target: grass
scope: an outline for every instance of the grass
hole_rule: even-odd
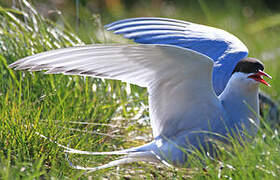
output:
[[[41,73],[18,72],[7,68],[7,65],[23,57],[47,50],[76,45],[85,43],[69,28],[63,29],[51,21],[43,18],[38,13],[28,2],[23,1],[19,9],[13,9],[0,7],[0,130],[0,179],[69,179],[106,178],[137,179],[142,177],[148,179],[184,179],[188,178],[201,179],[278,179],[280,172],[280,141],[277,129],[271,129],[266,120],[262,121],[263,125],[254,141],[242,147],[233,139],[234,145],[232,150],[223,147],[218,160],[205,159],[204,165],[195,156],[190,156],[190,168],[169,168],[162,165],[155,165],[144,163],[135,163],[107,169],[87,174],[83,171],[73,169],[69,166],[62,149],[55,144],[38,136],[36,132],[40,133],[70,147],[90,151],[110,151],[144,144],[152,139],[149,124],[147,108],[147,93],[145,89],[117,81],[57,75],[45,75]],[[274,18],[256,11],[254,17],[248,17],[242,14],[242,5],[226,3],[224,11],[219,9],[215,3],[209,6],[205,1],[200,1],[196,6],[201,8],[196,12],[190,7],[185,7],[189,12],[178,6],[178,14],[172,14],[171,17],[183,18],[191,20],[197,15],[196,22],[207,24],[225,29],[240,37],[251,50],[250,55],[264,60],[267,72],[273,76],[272,88],[263,89],[275,99],[279,100],[279,65],[277,60],[280,56],[279,49],[279,29],[273,21],[278,19],[276,14]],[[75,164],[86,166],[94,166],[103,164],[118,157],[70,155],[70,160]],[[89,41],[95,43],[102,41],[97,35]],[[265,18],[270,18],[270,25],[262,26]],[[161,16],[168,16],[155,10],[154,15]],[[107,35],[106,43],[116,38]],[[94,32],[104,32],[100,27]],[[212,8],[218,9],[214,14]],[[235,10],[230,10],[232,6]],[[125,12],[124,16],[130,12]]]

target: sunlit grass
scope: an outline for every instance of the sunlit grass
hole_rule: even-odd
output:
[[[155,179],[185,178],[210,179],[277,179],[280,174],[280,143],[278,131],[269,127],[265,122],[254,141],[242,147],[233,139],[233,149],[222,148],[218,159],[205,158],[204,154],[198,154],[205,161],[201,161],[195,156],[190,156],[189,167],[183,168],[169,168],[162,165],[153,165],[145,163],[135,163],[107,169],[88,174],[71,168],[66,159],[62,148],[51,142],[38,136],[37,132],[51,138],[59,143],[73,148],[90,151],[111,151],[140,145],[152,139],[148,120],[147,93],[145,89],[115,81],[59,75],[45,75],[39,72],[35,73],[14,71],[7,68],[7,65],[23,57],[47,50],[76,45],[84,44],[82,40],[73,33],[71,28],[62,29],[52,22],[41,17],[26,1],[19,10],[0,8],[0,119],[0,179],[18,179],[27,177],[31,179],[40,177],[48,179],[52,177],[74,179],[80,177],[124,177],[136,179],[140,177]],[[209,10],[203,5],[204,1],[200,1],[204,13],[208,16],[207,20],[210,25],[222,28],[242,37],[242,39],[252,50],[250,55],[261,59],[264,52],[270,53],[265,62],[268,71],[273,77],[271,89],[264,89],[277,100],[279,92],[278,71],[279,66],[277,60],[280,54],[275,50],[279,50],[278,29],[261,29],[257,32],[247,31],[251,27],[258,26],[258,23],[246,26],[252,19],[231,12],[228,16],[220,17],[219,12],[215,13]],[[109,157],[99,156],[70,155],[70,160],[75,164],[83,166],[94,166],[103,164],[117,158],[116,156]],[[98,42],[103,38],[93,36],[90,42]],[[237,3],[236,10],[241,9]],[[175,15],[183,17],[183,13]],[[234,21],[233,27],[229,21]],[[102,32],[103,28],[95,30]],[[109,43],[112,39],[106,39]]]

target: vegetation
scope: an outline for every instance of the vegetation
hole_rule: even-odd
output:
[[[54,143],[39,136],[38,132],[64,145],[72,148],[90,151],[111,151],[140,145],[152,139],[147,106],[147,93],[145,89],[117,81],[58,75],[45,75],[41,73],[20,72],[9,69],[7,65],[23,57],[52,49],[91,43],[125,42],[119,37],[103,31],[101,23],[93,23],[91,31],[84,26],[90,22],[110,22],[119,18],[148,15],[171,17],[206,24],[224,29],[240,37],[250,50],[250,56],[263,60],[266,65],[266,71],[273,76],[272,87],[263,89],[276,100],[279,100],[280,85],[278,81],[280,74],[278,70],[279,66],[279,16],[257,3],[252,7],[245,3],[227,1],[223,3],[206,4],[206,1],[201,0],[193,6],[183,6],[162,3],[161,8],[170,8],[168,13],[160,9],[150,12],[147,5],[138,7],[114,15],[115,11],[101,12],[101,16],[92,16],[88,13],[82,13],[81,23],[76,34],[72,21],[68,23],[67,17],[58,14],[57,19],[61,20],[63,24],[43,18],[27,1],[22,1],[14,8],[9,8],[0,7],[0,170],[0,179],[71,179],[106,178],[137,179],[142,177],[148,179],[184,179],[188,178],[205,179],[279,179],[280,171],[280,142],[277,125],[264,120],[257,136],[254,140],[243,147],[233,138],[233,148],[222,147],[218,160],[207,158],[203,154],[199,154],[205,161],[201,162],[194,156],[190,157],[189,167],[183,168],[169,168],[163,165],[158,165],[143,163],[135,163],[89,173],[71,168],[61,147]],[[69,155],[71,163],[83,166],[97,166],[119,157],[113,156],[103,156]],[[80,12],[88,12],[85,7],[81,7]]]

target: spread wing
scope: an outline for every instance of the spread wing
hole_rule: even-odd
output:
[[[237,38],[231,34],[223,30],[211,27],[178,20],[164,18],[145,17],[141,18],[134,18],[122,20],[106,25],[107,30],[112,31],[117,34],[121,34],[126,38],[131,39],[138,43],[147,44],[165,44],[177,46],[190,49],[203,54],[214,60],[215,64],[213,72],[213,84],[215,91],[218,95],[223,91],[229,79],[234,68],[238,61],[244,58],[248,55],[248,50],[244,44]]]
[[[214,62],[206,56],[188,49],[167,45],[90,45],[88,46],[67,48],[49,51],[24,58],[13,63],[9,67],[19,70],[28,70],[33,71],[46,70],[46,73],[60,73],[68,75],[75,75],[99,77],[120,80],[124,81],[148,88],[151,122],[154,136],[175,134],[176,132],[203,126],[208,123],[208,118],[215,116],[219,110],[214,108],[220,103],[212,88],[211,75]]]

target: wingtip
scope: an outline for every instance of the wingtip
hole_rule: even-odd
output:
[[[13,68],[17,67],[18,63],[17,61],[13,63],[9,65],[8,64],[8,68],[15,69]]]
[[[104,26],[104,27],[107,31],[109,27],[110,28],[112,25],[112,23],[110,23],[105,25]]]
[[[113,31],[115,29],[113,27],[109,26],[104,26],[107,31]]]
[[[20,59],[22,60],[18,60],[9,65],[8,64],[8,68],[10,68],[16,70],[25,70],[29,68],[30,68],[30,64],[25,65],[25,63],[24,59]]]
[[[109,31],[110,31],[114,30],[113,27],[119,24],[128,22],[133,21],[138,21],[144,18],[142,17],[137,17],[135,18],[128,18],[116,21],[113,22],[105,25],[104,28]]]
[[[29,64],[23,65],[25,64],[20,65],[22,64],[19,64],[17,65],[12,69],[17,70],[27,70],[31,69],[34,65]]]
[[[120,22],[124,20],[120,20],[118,21],[117,21],[104,25],[104,28],[109,31],[111,31],[107,29],[109,29],[120,23],[122,23]]]

